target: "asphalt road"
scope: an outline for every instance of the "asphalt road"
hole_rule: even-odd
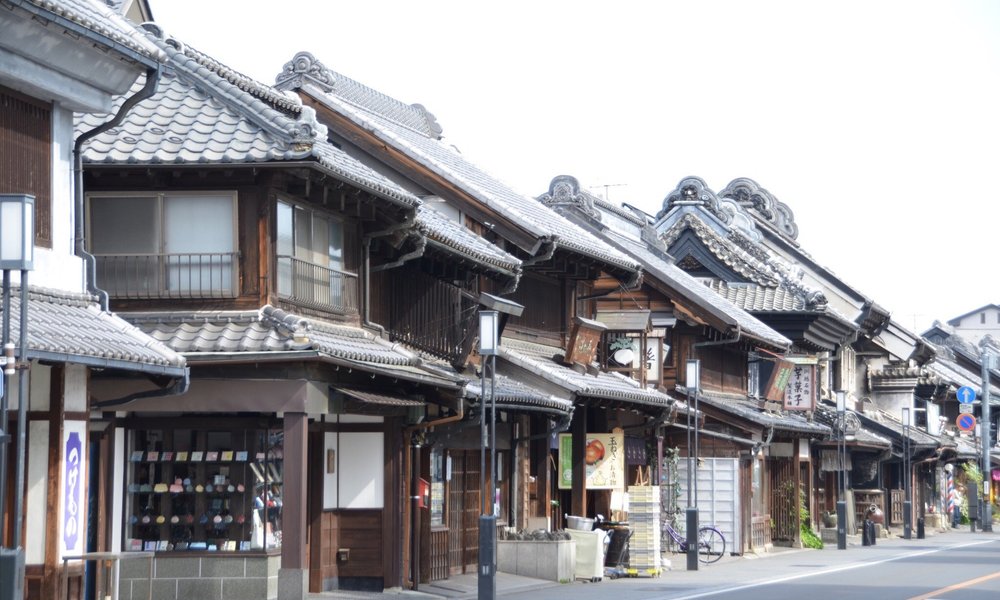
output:
[[[698,599],[727,600],[820,600],[824,599],[893,600],[1000,600],[1000,533],[972,533],[961,531],[935,535],[922,540],[882,539],[873,547],[851,545],[844,551],[829,546],[823,550],[783,550],[761,558],[727,557],[713,565],[703,566],[697,571],[686,571],[683,555],[673,555],[674,570],[664,572],[660,577],[608,579],[595,583],[577,583],[505,596],[517,600],[568,598],[576,600],[693,600]]]

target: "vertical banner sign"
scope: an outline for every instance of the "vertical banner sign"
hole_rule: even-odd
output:
[[[817,360],[812,357],[788,357],[793,365],[786,388],[784,396],[784,409],[794,411],[810,411],[815,409],[816,392],[815,377]]]
[[[83,459],[82,446],[79,434],[74,431],[69,433],[65,446],[63,479],[64,483],[64,496],[62,522],[64,547],[67,552],[80,550],[78,546],[82,533],[82,463]]]
[[[625,453],[623,433],[588,433],[584,456],[586,465],[586,488],[620,490],[625,488]],[[571,434],[559,434],[559,474],[558,485],[560,489],[572,489],[572,438]]]
[[[559,466],[558,481],[558,489],[572,489],[572,438],[571,434],[559,434],[558,447],[558,462]]]

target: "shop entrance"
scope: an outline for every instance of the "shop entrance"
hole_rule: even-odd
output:
[[[449,573],[453,575],[476,572],[478,555],[478,519],[480,515],[481,482],[480,471],[480,452],[476,450],[450,450],[451,464],[451,478],[449,485],[447,514],[449,533],[448,541]]]

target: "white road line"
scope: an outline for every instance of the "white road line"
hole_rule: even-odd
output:
[[[780,583],[856,569],[869,567],[913,557],[922,556],[948,550],[992,543],[996,540],[984,540],[905,554],[872,562],[857,562],[830,568],[820,571],[797,574],[775,579],[769,579],[731,587],[703,592],[680,597],[665,596],[654,600],[692,600]]]

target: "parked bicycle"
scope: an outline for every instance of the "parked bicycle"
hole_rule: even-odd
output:
[[[701,563],[709,564],[717,561],[725,554],[726,543],[725,538],[719,530],[711,526],[705,526],[698,529],[698,556]],[[688,543],[686,537],[672,527],[669,522],[664,521],[664,533],[670,537],[672,541],[671,548],[676,547],[680,553],[688,552]]]

